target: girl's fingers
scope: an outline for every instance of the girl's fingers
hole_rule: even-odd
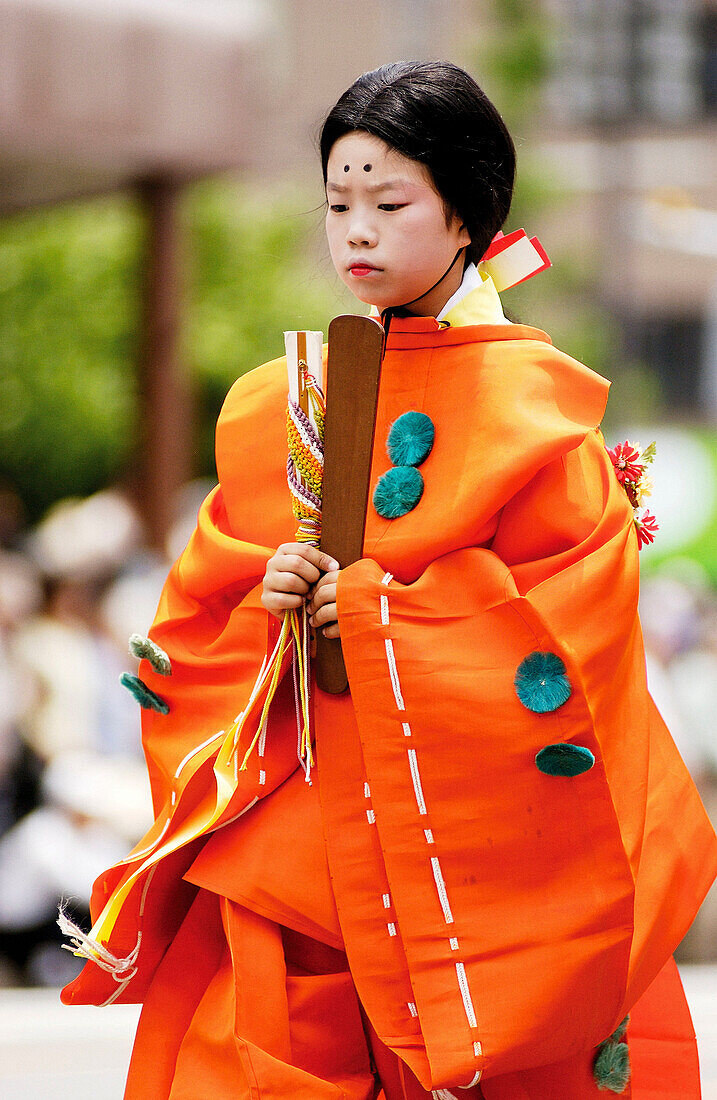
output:
[[[287,570],[298,572],[308,580],[315,581],[320,573],[339,569],[339,565],[333,558],[316,547],[306,544],[293,543],[280,546],[275,557],[283,559],[277,565],[282,571]]]
[[[307,612],[312,615],[320,608],[326,604],[336,604],[336,579],[331,579],[331,575],[328,575],[318,583],[310,594],[310,598],[307,603]]]
[[[309,581],[298,575],[292,572],[282,572],[268,573],[265,581],[266,587],[269,591],[277,593],[296,593],[304,597],[310,588]]]
[[[310,562],[299,555],[277,555],[269,563],[267,569],[267,575],[277,576],[292,575],[299,577],[306,582],[307,587],[317,581],[321,575],[319,569]]]
[[[315,613],[311,615],[310,620],[311,626],[320,627],[337,621],[337,608],[335,603],[327,603],[320,607]]]
[[[324,636],[328,638],[340,638],[340,630],[338,622],[335,622],[330,625],[324,628],[323,631]]]
[[[278,617],[282,617],[284,611],[301,607],[304,599],[300,596],[292,595],[288,593],[272,593],[267,597],[262,597],[263,606],[266,610]]]

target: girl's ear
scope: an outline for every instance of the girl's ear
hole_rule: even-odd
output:
[[[458,244],[461,246],[468,247],[472,244],[470,235],[464,223],[460,223],[459,229]]]

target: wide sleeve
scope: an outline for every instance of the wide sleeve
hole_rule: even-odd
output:
[[[648,694],[638,613],[638,551],[631,510],[607,458],[600,430],[591,430],[581,444],[541,468],[517,494],[503,504],[492,545],[455,550],[434,561],[412,584],[399,584],[374,561],[366,558],[342,571],[337,591],[341,637],[379,842],[427,1055],[433,1088],[468,1084],[472,1080],[563,1059],[604,1041],[667,959],[689,925],[716,871],[716,843],[698,796]],[[666,822],[680,822],[668,836]],[[659,834],[660,850],[648,840]]]
[[[80,977],[63,992],[65,1002],[108,1003],[112,1000],[140,999],[164,950],[181,922],[196,888],[181,879],[207,834],[242,813],[286,779],[297,768],[294,699],[290,684],[281,683],[272,710],[272,752],[259,777],[255,759],[245,771],[238,769],[226,731],[249,702],[267,650],[268,616],[260,601],[266,563],[278,543],[291,536],[292,519],[279,443],[284,433],[282,374],[272,363],[241,380],[227,398],[217,429],[217,462],[219,482],[199,508],[196,528],[165,582],[148,637],[167,654],[172,671],[166,676],[147,659],[140,661],[139,675],[156,703],[142,710],[142,737],[151,783],[155,822],[126,858],[99,877],[91,898],[92,938],[111,954],[111,967],[96,965],[95,951]],[[257,444],[253,462],[243,462],[242,444]],[[251,739],[257,719],[253,712],[245,732]],[[264,485],[260,506],[256,504],[256,479]]]
[[[199,510],[196,529],[165,582],[149,637],[168,653],[172,668],[171,677],[160,676],[145,660],[140,667],[140,677],[168,704],[168,715],[148,708],[142,712],[142,732],[156,813],[168,797],[169,787],[181,762],[233,718],[242,697],[242,688],[255,678],[267,640],[267,614],[261,603],[262,582],[267,562],[273,551],[270,547],[237,538],[230,527],[222,486],[218,485],[208,496]]]

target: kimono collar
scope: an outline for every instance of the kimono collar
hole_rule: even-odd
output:
[[[436,319],[440,322],[444,322],[452,327],[471,325],[494,324],[511,324],[504,315],[500,299],[492,278],[471,264],[466,270],[462,285],[447,303]]]

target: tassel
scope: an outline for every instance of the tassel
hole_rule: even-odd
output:
[[[454,1093],[446,1089],[440,1089],[438,1090],[433,1090],[432,1093],[433,1100],[457,1100]]]
[[[286,655],[293,649],[297,687],[297,722],[299,726],[298,756],[307,776],[307,782],[311,783],[310,770],[314,763],[309,727],[308,624],[304,608],[301,622],[295,611],[287,612],[283,620],[281,633],[273,654],[263,667],[253,689],[246,709],[235,721],[227,732],[233,739],[235,753],[243,729],[256,704],[266,680],[270,680],[259,721],[257,730],[238,770],[244,771],[255,748],[259,745],[259,755],[263,756],[269,710],[279,685],[281,669]]]
[[[70,944],[61,944],[62,949],[70,951],[76,956],[84,958],[94,963],[103,970],[111,974],[115,981],[124,982],[135,976],[136,964],[141,942],[141,932],[138,933],[136,945],[132,952],[126,957],[117,957],[102,944],[84,932],[67,914],[62,904],[59,908],[57,923],[63,935],[70,940]]]
[[[279,639],[271,656],[265,657],[245,708],[228,728],[220,756],[228,749],[229,759],[234,758],[234,774],[247,770],[249,759],[256,748],[259,759],[259,784],[267,782],[263,764],[270,707],[278,689],[285,660],[291,653],[294,676],[298,735],[297,754],[309,784],[314,763],[310,732],[309,707],[310,685],[309,656],[309,625],[304,604],[299,611],[285,611]],[[296,540],[319,546],[321,531],[321,496],[323,472],[323,444],[325,405],[324,396],[313,375],[307,369],[305,333],[298,333],[295,353],[301,381],[299,391],[307,400],[306,410],[289,395],[287,414],[287,437],[288,441],[287,480],[292,499],[292,509],[297,525]],[[255,734],[239,766],[238,750],[241,735],[265,688],[266,692]],[[320,342],[315,349],[320,359]]]

